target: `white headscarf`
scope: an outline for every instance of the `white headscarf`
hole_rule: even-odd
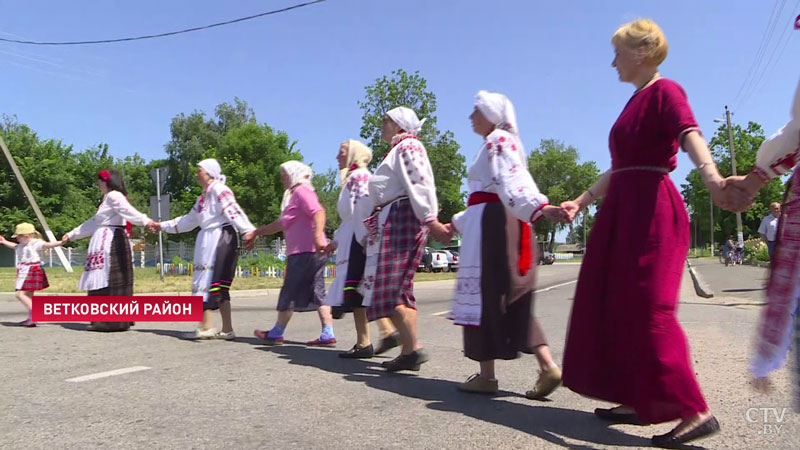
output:
[[[225,176],[221,174],[221,168],[217,160],[212,158],[203,160],[198,163],[198,167],[202,168],[211,178],[217,180],[223,184],[225,184],[226,178]]]
[[[481,89],[476,96],[475,101],[475,105],[484,116],[489,121],[499,128],[503,128],[507,126],[511,128],[509,131],[515,134],[519,134],[515,111],[512,103],[505,95],[498,93],[491,93]]]
[[[372,158],[372,152],[370,148],[358,140],[351,139],[344,142],[347,146],[346,166],[340,170],[340,174],[341,184],[344,185],[349,174],[355,169],[367,167]]]
[[[396,107],[386,113],[393,121],[405,131],[409,133],[415,134],[419,133],[426,119],[419,120],[416,114],[412,109],[405,107]]]
[[[311,180],[314,171],[308,166],[299,161],[291,160],[280,165],[280,169],[288,175],[290,180],[289,189],[285,189],[281,207],[282,212],[288,204],[289,200],[294,189],[301,184],[307,184],[313,191],[313,187]]]

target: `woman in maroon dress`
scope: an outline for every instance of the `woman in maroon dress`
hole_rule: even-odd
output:
[[[599,417],[618,423],[652,424],[681,419],[680,424],[668,434],[653,437],[653,445],[668,447],[709,435],[719,430],[719,423],[709,411],[692,369],[687,341],[676,317],[679,290],[689,243],[689,224],[684,202],[668,175],[676,166],[679,145],[687,152],[697,167],[715,202],[725,204],[724,184],[698,128],[684,91],[676,82],[659,77],[658,66],[667,55],[666,39],[658,26],[650,20],[638,20],[620,27],[611,39],[616,51],[612,65],[618,70],[620,81],[632,83],[638,88],[623,110],[610,132],[611,168],[588,190],[576,199],[561,205],[572,217],[599,198],[603,199],[581,269],[570,320],[563,363],[563,381],[565,386],[582,395],[620,404],[617,408],[594,410]]]

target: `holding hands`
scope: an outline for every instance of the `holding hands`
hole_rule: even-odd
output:
[[[146,226],[148,230],[152,233],[156,233],[160,231],[162,229],[161,224],[155,221],[151,220]]]

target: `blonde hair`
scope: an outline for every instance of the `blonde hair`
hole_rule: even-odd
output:
[[[668,45],[666,37],[660,27],[652,19],[639,19],[621,26],[616,30],[611,39],[612,44],[616,46],[622,46],[631,50],[638,52],[643,62],[658,66],[666,59],[668,51]]]

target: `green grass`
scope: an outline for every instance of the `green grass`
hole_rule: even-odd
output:
[[[134,268],[134,293],[139,294],[159,292],[191,292],[191,276],[166,276],[162,283],[156,268]],[[43,293],[53,294],[64,293],[80,293],[77,286],[82,272],[82,268],[75,268],[75,272],[69,274],[59,267],[45,268],[50,285]],[[246,278],[236,277],[233,283],[232,290],[244,290],[280,288],[283,283],[283,279],[260,277],[252,277]],[[0,268],[0,292],[13,292],[16,278],[16,268]],[[417,273],[415,277],[416,282],[456,279],[456,273]]]

